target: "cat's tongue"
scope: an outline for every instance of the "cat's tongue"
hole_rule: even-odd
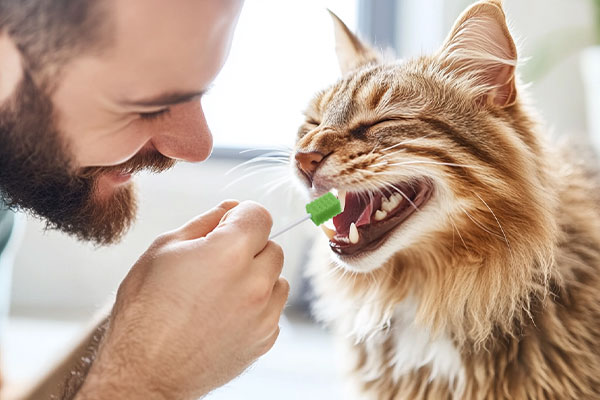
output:
[[[354,222],[357,227],[370,224],[373,211],[380,208],[382,196],[380,195],[375,195],[370,197],[363,194],[361,195],[357,193],[347,192],[345,199],[345,207],[342,213],[333,218],[333,222],[337,233],[347,236],[352,222]]]

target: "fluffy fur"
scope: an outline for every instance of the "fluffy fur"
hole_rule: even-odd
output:
[[[317,94],[306,112],[306,121],[298,131],[297,152],[317,152],[325,156],[306,185],[313,197],[333,188],[362,193],[394,190],[396,183],[426,178],[434,187],[432,198],[387,236],[381,247],[352,256],[338,256],[329,251],[326,239],[318,240],[308,272],[316,290],[315,314],[345,342],[349,379],[358,398],[380,399],[600,399],[600,205],[596,180],[563,151],[548,145],[515,80],[516,48],[510,35],[500,1],[490,0],[474,4],[460,17],[439,53],[404,61],[383,62],[334,16],[338,54],[344,75],[337,83]]]

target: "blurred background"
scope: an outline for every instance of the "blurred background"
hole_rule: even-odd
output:
[[[283,160],[292,145],[304,108],[313,94],[340,77],[334,50],[332,25],[326,7],[338,14],[352,30],[381,49],[393,49],[401,59],[437,50],[458,15],[472,1],[456,0],[246,0],[229,59],[203,103],[216,145],[211,160],[199,165],[183,164],[160,176],[142,175],[137,178],[140,202],[139,220],[120,245],[100,249],[76,242],[58,232],[46,232],[41,222],[18,215],[20,245],[3,257],[0,273],[9,274],[8,263],[12,264],[11,312],[1,351],[6,381],[27,385],[28,380],[43,373],[81,331],[89,318],[111,299],[130,267],[159,233],[175,228],[225,198],[252,199],[263,203],[273,214],[276,229],[301,216],[305,200],[293,184]],[[519,69],[522,81],[527,83],[530,97],[555,140],[565,136],[585,149],[600,145],[600,55],[600,0],[505,0],[505,9],[514,36],[519,45],[521,62]],[[306,285],[301,275],[312,238],[320,236],[316,228],[308,223],[278,239],[286,254],[284,274],[290,281],[292,289],[280,339],[273,350],[241,377],[210,395],[208,399],[328,399],[343,398],[336,366],[333,338],[311,321],[306,310]],[[237,165],[266,152],[270,161],[264,170],[249,164],[230,171]]]

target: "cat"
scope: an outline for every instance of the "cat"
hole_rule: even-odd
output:
[[[336,50],[344,77],[312,98],[298,132],[292,165],[295,174],[312,198],[336,189],[345,211],[333,219],[335,229],[323,228],[329,241],[319,237],[307,272],[315,291],[314,313],[319,320],[330,326],[342,345],[354,397],[366,399],[600,399],[600,201],[597,180],[580,162],[546,138],[516,76],[517,52],[500,0],[484,0],[470,6],[458,19],[438,53],[397,61],[386,60],[355,36],[334,14]]]

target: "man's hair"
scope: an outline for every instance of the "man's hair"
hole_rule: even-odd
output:
[[[29,70],[43,85],[51,84],[63,65],[75,56],[99,50],[107,43],[107,20],[105,11],[107,0],[0,0],[0,31],[7,33],[14,42],[22,55],[25,68]]]

